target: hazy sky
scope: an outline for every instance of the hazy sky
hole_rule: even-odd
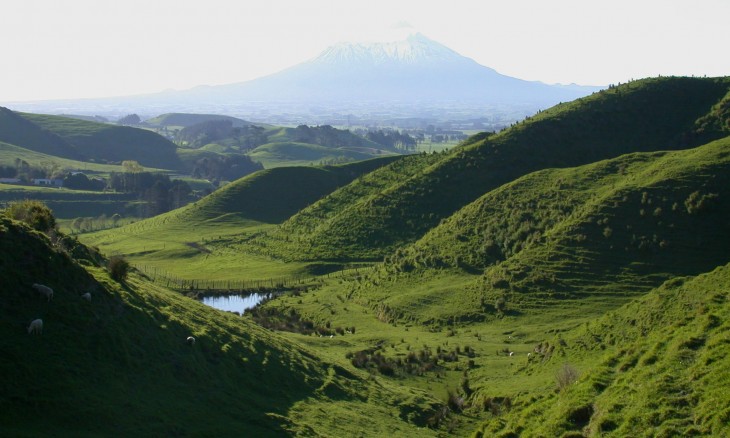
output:
[[[576,83],[586,85],[604,85],[656,75],[730,75],[730,37],[726,28],[730,10],[730,0],[390,0],[112,0],[9,0],[0,7],[0,102],[61,98],[100,97],[143,93],[244,81],[269,74],[310,59],[330,45],[343,41],[385,40],[416,31],[506,75],[549,83]]]

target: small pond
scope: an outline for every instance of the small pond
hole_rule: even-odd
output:
[[[242,314],[247,310],[252,308],[259,304],[263,300],[271,298],[274,295],[271,293],[251,293],[253,294],[239,295],[206,296],[202,298],[202,303],[214,308],[225,311],[238,312]]]

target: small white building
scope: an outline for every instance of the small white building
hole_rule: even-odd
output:
[[[34,179],[32,180],[34,185],[40,186],[57,187],[62,187],[63,185],[63,180],[61,179],[46,179],[42,178],[44,179]]]

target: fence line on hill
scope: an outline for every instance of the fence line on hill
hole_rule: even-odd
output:
[[[339,278],[351,274],[357,274],[370,268],[362,267],[343,269],[319,276],[305,275],[296,275],[272,277],[263,279],[214,280],[208,279],[187,279],[179,277],[157,267],[152,267],[145,265],[135,265],[134,267],[148,277],[155,283],[171,289],[182,291],[199,291],[226,293],[242,293],[270,289],[280,289],[286,287],[314,282],[322,278]]]

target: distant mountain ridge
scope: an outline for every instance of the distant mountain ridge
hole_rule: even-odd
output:
[[[499,107],[510,113],[517,109],[520,114],[526,115],[547,107],[591,94],[603,87],[570,85],[549,85],[541,82],[527,81],[503,75],[421,34],[415,34],[402,41],[369,44],[355,43],[340,43],[328,48],[315,58],[273,74],[249,81],[215,86],[200,86],[187,90],[114,98],[25,103],[14,105],[15,109],[36,112],[54,112],[53,108],[93,114],[112,109],[119,114],[134,112],[196,112],[207,111],[251,118],[251,114],[258,114],[266,123],[266,114],[294,113],[299,122],[311,123],[313,112],[319,115],[340,113],[365,115],[397,108],[398,117],[418,117],[434,113],[474,117],[484,115],[484,108]]]
[[[335,101],[423,102],[436,101],[465,101],[495,104],[531,102],[539,106],[552,105],[562,101],[567,101],[599,91],[600,87],[556,86],[521,80],[500,74],[420,34],[416,34],[398,42],[364,44],[360,43],[341,43],[330,47],[311,60],[271,75],[248,82],[191,90],[190,93],[224,93],[231,98],[252,99]]]

